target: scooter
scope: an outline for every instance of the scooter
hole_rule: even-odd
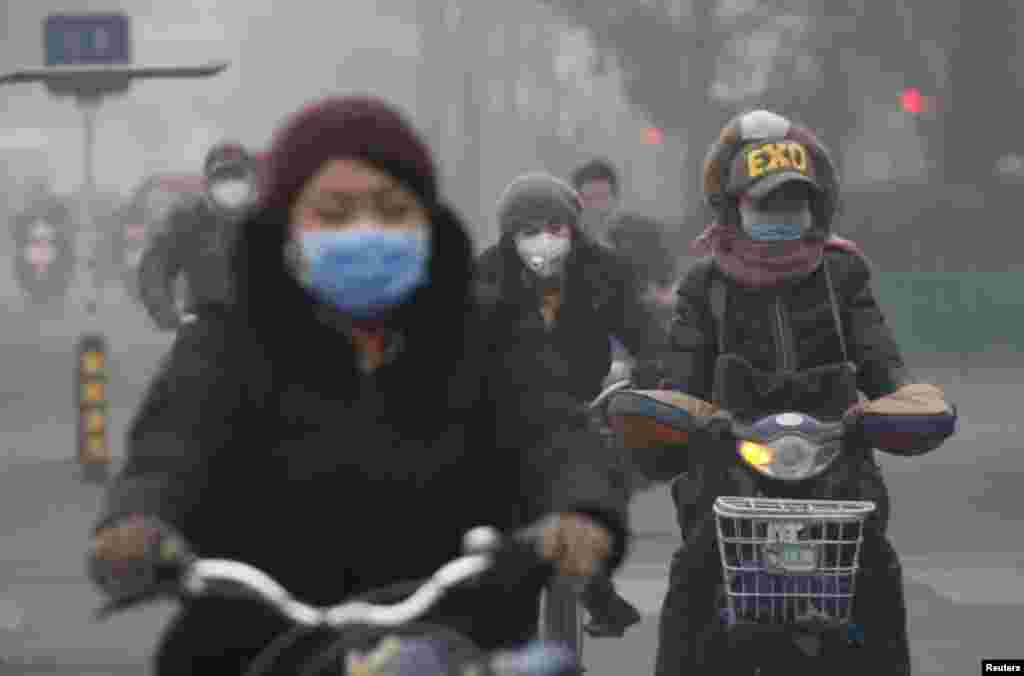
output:
[[[816,479],[827,477],[844,455],[864,447],[890,449],[895,444],[912,445],[914,438],[945,440],[956,431],[956,409],[946,404],[939,388],[925,387],[925,395],[915,399],[894,395],[864,404],[862,415],[826,422],[801,412],[787,411],[748,419],[691,396],[675,391],[622,389],[611,395],[607,415],[631,452],[676,451],[689,454],[689,467],[702,466],[706,482],[730,472],[741,480],[730,484],[750,487],[743,495],[718,495],[713,504],[715,532],[713,536],[721,568],[720,620],[726,631],[729,665],[717,665],[730,674],[790,674],[798,671],[794,658],[821,658],[814,673],[825,673],[839,665],[862,640],[865,628],[857,625],[854,612],[866,523],[878,506],[872,501],[809,498]]]

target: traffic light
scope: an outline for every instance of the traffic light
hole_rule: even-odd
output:
[[[922,113],[928,111],[931,107],[929,98],[924,96],[918,88],[911,87],[903,90],[900,97],[901,108],[905,112],[915,114]]]
[[[108,443],[109,407],[107,387],[108,377],[108,355],[106,341],[100,335],[86,335],[80,341],[77,348],[76,379],[76,398],[78,419],[77,432],[77,451],[79,463],[87,470],[106,470],[112,459],[111,451]]]

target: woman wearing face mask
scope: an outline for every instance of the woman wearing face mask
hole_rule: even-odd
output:
[[[492,318],[505,342],[506,363],[530,362],[542,359],[548,362],[547,372],[559,376],[559,382],[583,403],[598,395],[611,364],[610,336],[620,341],[642,362],[635,376],[642,380],[655,373],[654,362],[665,345],[665,334],[641,301],[640,285],[631,267],[622,258],[588,238],[580,227],[581,204],[578,194],[568,184],[548,174],[534,173],[515,178],[498,201],[498,219],[502,234],[499,243],[481,254],[478,263],[478,280],[497,300]]]
[[[857,412],[858,390],[873,399],[892,394],[911,381],[899,349],[871,290],[871,269],[856,245],[831,233],[840,185],[828,154],[812,132],[776,114],[764,110],[742,114],[727,124],[705,161],[704,191],[717,220],[695,242],[697,250],[708,255],[682,281],[670,338],[673,355],[665,360],[672,388],[728,408],[730,401],[755,401],[756,416],[795,410],[826,420],[837,420]],[[721,491],[747,490],[733,485],[723,488],[715,477],[687,476],[672,485],[685,546],[672,557],[669,591],[663,606],[656,675],[720,673],[727,657],[721,626],[716,622],[721,576],[712,506]],[[859,667],[878,674],[909,674],[910,663],[900,562],[886,536],[889,510],[888,494],[871,448],[850,455],[816,490],[855,490],[847,499],[873,500],[879,507],[865,530],[854,622],[864,631]],[[688,470],[686,453],[677,452],[656,460],[652,478],[666,479]],[[889,451],[909,455],[930,450],[926,443],[921,448]]]
[[[540,362],[553,388],[570,391],[582,405],[598,395],[612,363],[610,338],[618,338],[632,354],[645,361],[635,370],[634,378],[648,382],[647,373],[657,373],[654,361],[664,346],[664,334],[642,302],[638,283],[630,266],[616,254],[587,238],[580,229],[581,201],[575,190],[564,182],[547,174],[537,173],[517,177],[506,189],[498,202],[498,219],[502,234],[500,242],[482,254],[478,264],[479,280],[497,299],[491,321],[496,346],[512,378],[523,380],[536,374],[529,366]],[[619,636],[641,618],[635,609],[617,594],[606,579],[592,585],[584,599],[593,620],[587,629],[594,636]]]
[[[178,531],[202,556],[236,558],[261,567],[306,603],[327,604],[398,582],[421,579],[460,553],[463,532],[481,523],[514,530],[548,514],[558,515],[544,531],[547,550],[563,571],[586,575],[619,565],[625,549],[625,502],[614,498],[605,469],[588,461],[582,450],[598,443],[570,401],[552,391],[520,391],[504,379],[483,338],[472,290],[471,245],[455,214],[440,201],[430,153],[396,111],[374,98],[329,99],[299,113],[279,132],[271,152],[262,208],[244,223],[234,260],[237,299],[179,339],[131,426],[127,463],[110,490],[90,558],[93,577],[112,596],[133,598],[147,590],[124,572],[142,564],[128,551],[155,533]],[[204,600],[192,604],[175,620],[160,646],[156,673],[237,673],[286,625],[253,603]],[[524,579],[514,586],[492,585],[452,593],[428,619],[453,627],[487,650],[528,640],[536,630],[542,579]]]

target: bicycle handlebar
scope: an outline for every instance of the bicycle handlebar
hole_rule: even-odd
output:
[[[378,605],[359,601],[342,603],[328,607],[316,607],[298,601],[280,584],[264,572],[246,563],[225,559],[196,559],[186,564],[180,579],[181,590],[191,597],[214,596],[255,599],[263,602],[297,624],[305,626],[324,626],[336,629],[352,625],[366,625],[378,627],[395,627],[410,623],[429,611],[449,590],[472,579],[494,567],[497,560],[504,555],[525,553],[529,564],[538,566],[546,565],[537,548],[538,537],[531,529],[503,540],[494,528],[480,527],[467,533],[465,539],[466,554],[442,566],[407,599],[392,605]]]

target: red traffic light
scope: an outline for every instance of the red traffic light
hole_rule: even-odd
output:
[[[663,139],[663,135],[660,129],[654,127],[650,127],[645,130],[644,142],[649,145],[660,145]]]
[[[925,111],[927,107],[927,99],[922,94],[920,90],[916,88],[907,88],[902,93],[900,98],[902,111],[910,113],[920,113]]]

